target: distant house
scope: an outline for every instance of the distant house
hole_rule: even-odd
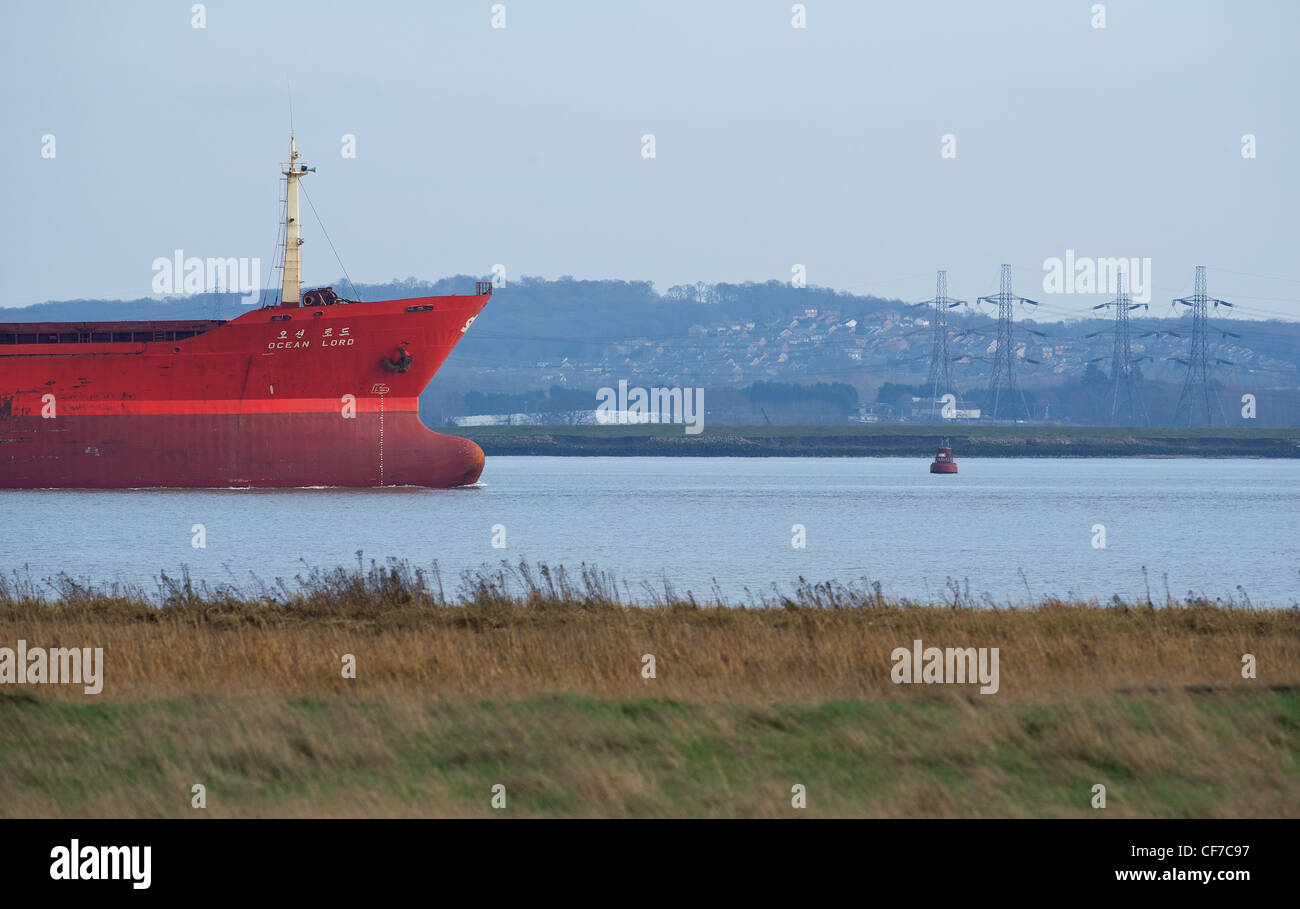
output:
[[[886,403],[876,403],[859,405],[858,414],[849,418],[849,422],[864,423],[878,423],[893,420],[893,408]]]
[[[981,413],[980,408],[956,408],[951,417],[944,417],[942,412],[944,405],[943,399],[932,399],[928,397],[918,397],[912,396],[903,406],[903,416],[908,419],[932,420],[936,415],[948,422],[965,422],[979,420]]]

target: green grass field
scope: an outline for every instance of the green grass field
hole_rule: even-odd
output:
[[[87,704],[0,695],[0,771],[6,783],[0,814],[7,816],[509,816],[513,817],[1078,816],[1207,817],[1300,815],[1300,694],[1288,693],[1111,696],[1052,706],[949,696],[770,705],[556,695],[498,701],[170,698]],[[1106,809],[1090,807],[1095,783],[1107,786]],[[195,783],[206,786],[206,808],[190,806]],[[505,785],[506,807],[491,807],[494,785]],[[794,785],[805,786],[806,808],[792,807]]]

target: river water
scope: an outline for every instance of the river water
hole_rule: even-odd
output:
[[[521,559],[575,568],[584,562],[610,572],[636,592],[644,582],[710,597],[715,589],[739,601],[797,581],[879,582],[885,595],[950,602],[953,585],[976,601],[1021,602],[1049,595],[1107,600],[1189,595],[1275,606],[1300,604],[1300,461],[1236,459],[961,459],[957,476],[930,476],[924,458],[555,458],[493,457],[476,488],[453,490],[0,491],[0,569],[38,581],[63,573],[97,584],[120,582],[150,586],[160,571],[176,574],[184,565],[196,579],[248,588],[253,580],[291,579],[306,568],[356,565],[356,552],[381,561],[396,557],[427,568],[436,561],[444,575]]]

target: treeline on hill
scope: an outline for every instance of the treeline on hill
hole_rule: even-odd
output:
[[[705,402],[709,421],[715,425],[814,424],[844,424],[859,413],[860,399],[856,387],[842,382],[805,384],[761,381],[741,388],[706,387]],[[1095,364],[1089,364],[1081,376],[1068,377],[1057,384],[1023,389],[1023,403],[1018,400],[1002,412],[1005,419],[1023,419],[1026,407],[1033,420],[1088,425],[1127,424],[1128,416],[1122,397],[1118,414],[1113,413],[1114,391],[1109,376]],[[428,425],[443,425],[455,417],[490,414],[565,414],[594,410],[599,401],[596,388],[576,389],[556,385],[544,390],[516,392],[431,391],[421,398],[421,417]],[[1263,402],[1282,422],[1261,423],[1241,418],[1241,391],[1220,386],[1216,392],[1224,418],[1216,425],[1294,425],[1300,422],[1300,391],[1261,392]],[[1137,425],[1170,425],[1182,390],[1180,384],[1143,379],[1139,387],[1141,407]],[[908,416],[912,397],[928,400],[932,390],[928,385],[886,382],[879,387],[874,403],[889,409],[873,408],[885,420]],[[961,407],[989,409],[992,403],[984,386],[960,392]],[[912,421],[929,422],[923,414]]]
[[[1183,389],[1181,383],[1152,380],[1141,376],[1140,368],[1136,370],[1139,407],[1136,420],[1130,420],[1126,398],[1121,391],[1117,402],[1114,384],[1107,372],[1094,363],[1089,363],[1082,372],[1053,384],[1022,388],[1023,401],[1017,400],[1002,412],[1006,419],[1022,419],[1027,409],[1033,420],[1088,425],[1173,425],[1175,412]],[[1292,426],[1300,424],[1300,389],[1248,388],[1244,385],[1215,382],[1211,400],[1217,399],[1221,414],[1215,417],[1215,425],[1240,426]],[[885,382],[877,391],[874,404],[886,406],[887,410],[876,408],[885,418],[907,416],[912,397],[929,401],[934,391],[931,385]],[[989,411],[992,401],[984,385],[959,393],[961,406]],[[1248,394],[1254,398],[1254,417],[1243,416],[1243,396]]]
[[[857,389],[845,383],[811,383],[756,382],[745,388],[705,388],[705,406],[711,423],[736,425],[772,423],[844,423],[847,417],[858,413],[859,399]],[[420,413],[423,420],[431,426],[446,423],[453,417],[474,415],[533,414],[560,414],[594,410],[599,403],[598,388],[580,389],[553,386],[545,390],[513,393],[471,391],[462,395],[422,396]]]
[[[516,393],[471,391],[463,395],[460,410],[467,414],[545,413],[594,409],[597,403],[596,390],[579,390],[553,385],[549,389]]]
[[[1105,425],[1110,422],[1115,401],[1113,382],[1095,363],[1089,363],[1082,374],[1052,385],[1022,389],[1023,400],[1018,399],[1002,405],[1003,416],[1010,418],[1024,418],[1026,411],[1036,420],[1070,417],[1071,422]],[[889,408],[882,414],[889,416],[907,416],[913,398],[931,400],[934,390],[932,385],[885,382],[876,392],[875,403]],[[1149,417],[1168,417],[1176,405],[1179,387],[1168,383],[1156,383],[1140,380],[1140,403]],[[989,410],[993,403],[986,387],[981,386],[967,390],[958,390],[961,407]],[[1168,419],[1154,419],[1155,423],[1166,423]],[[1126,404],[1126,399],[1121,398],[1121,405]]]

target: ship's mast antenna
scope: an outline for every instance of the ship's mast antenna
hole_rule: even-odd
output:
[[[290,160],[282,166],[282,172],[286,179],[285,232],[285,246],[281,301],[282,306],[299,306],[301,301],[300,248],[303,242],[300,233],[299,182],[302,176],[315,170],[299,163],[299,154],[296,148],[296,142],[291,128]]]

